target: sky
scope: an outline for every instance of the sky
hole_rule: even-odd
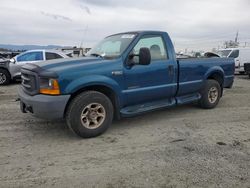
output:
[[[250,0],[151,0],[0,0],[0,44],[22,44],[51,45],[76,46],[91,47],[97,42],[108,35],[120,32],[139,30],[159,30],[168,32],[173,40],[176,49],[181,50],[208,50],[222,45],[224,40],[234,40],[237,31],[239,31],[239,40],[243,45],[245,41],[250,44]]]

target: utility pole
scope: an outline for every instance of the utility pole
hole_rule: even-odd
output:
[[[235,44],[239,43],[238,42],[238,31],[237,31],[235,39]]]

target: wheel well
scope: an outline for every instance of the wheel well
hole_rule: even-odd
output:
[[[214,73],[210,75],[207,79],[209,79],[216,80],[219,84],[221,87],[221,97],[223,94],[223,87],[224,81],[223,76],[219,73]]]
[[[11,76],[9,70],[8,69],[4,67],[0,67],[0,70],[4,70],[7,71],[10,76]]]
[[[219,73],[214,73],[210,75],[207,79],[211,79],[216,80],[220,85],[222,89],[223,87],[223,85],[224,81],[223,76]]]
[[[92,86],[88,86],[81,89],[80,89],[72,94],[66,106],[64,114],[65,114],[68,107],[72,99],[74,99],[76,96],[85,91],[96,91],[102,93],[108,97],[111,101],[113,105],[114,109],[114,114],[115,118],[119,119],[120,118],[119,107],[118,109],[119,103],[118,99],[115,93],[111,88],[101,85],[94,85]]]

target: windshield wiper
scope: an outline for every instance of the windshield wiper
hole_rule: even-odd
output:
[[[90,55],[92,56],[104,58],[104,56],[100,54],[96,53],[91,53]]]

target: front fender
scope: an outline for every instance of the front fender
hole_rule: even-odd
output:
[[[8,69],[9,67],[9,63],[11,62],[7,61],[3,61],[1,62],[0,63],[0,68],[3,68]]]
[[[121,93],[121,89],[118,83],[114,80],[106,76],[98,75],[92,75],[90,76],[86,76],[76,79],[69,83],[67,85],[62,92],[63,93],[68,94],[72,94],[79,90],[89,86],[93,86],[98,85],[105,86],[109,88],[114,91],[119,99],[119,100],[122,98]]]

